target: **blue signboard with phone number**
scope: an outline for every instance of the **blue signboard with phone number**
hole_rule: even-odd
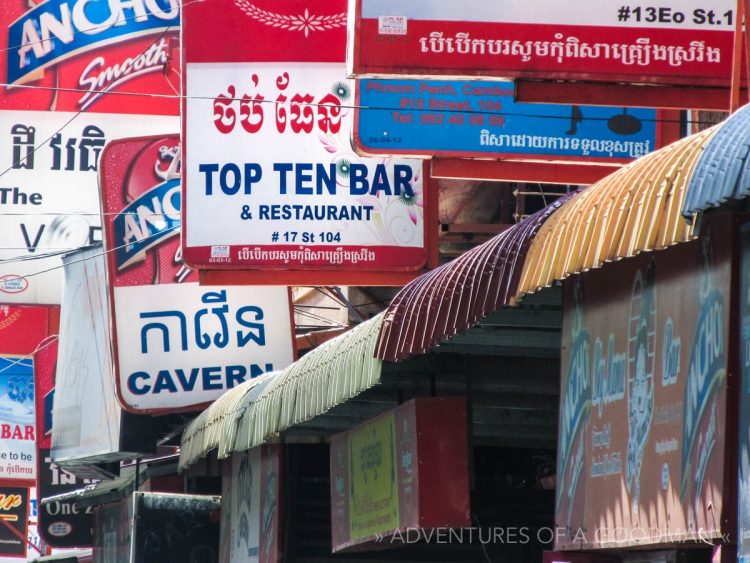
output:
[[[362,152],[372,154],[401,154],[413,156],[457,156],[546,158],[612,162],[632,160],[656,149],[657,110],[610,107],[520,103],[515,102],[514,83],[510,81],[380,80],[357,81],[356,145]]]

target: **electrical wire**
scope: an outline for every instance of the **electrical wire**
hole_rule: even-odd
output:
[[[105,31],[116,25],[120,25],[143,17],[139,15],[120,19],[119,17],[114,23],[105,25],[97,25],[93,27],[84,29],[78,29],[72,33],[68,34],[63,33],[55,36],[56,38],[63,39],[64,38],[73,39],[77,33],[91,34],[98,31]],[[18,50],[23,47],[47,43],[53,40],[52,38],[48,39],[42,39],[38,41],[31,41],[22,45],[15,45],[6,47],[0,49],[0,53],[9,51]],[[205,2],[207,0],[193,0],[184,3],[180,8],[180,12],[186,7],[192,4]],[[169,27],[173,27],[171,24]]]
[[[388,112],[399,111],[406,111],[418,113],[433,113],[500,116],[507,117],[514,117],[561,120],[570,121],[570,116],[520,112],[509,112],[485,110],[442,109],[438,110],[426,108],[408,108],[385,106],[372,106],[357,104],[324,104],[306,101],[305,106],[347,109],[365,111],[384,111]],[[214,101],[216,96],[202,96],[159,93],[98,90],[29,85],[16,85],[0,82],[0,86],[7,87],[46,90],[63,92],[86,93],[104,95],[145,97],[149,98]],[[658,123],[680,123],[681,119],[651,118],[638,117],[639,121]],[[250,99],[254,103],[280,105],[287,105],[291,102],[268,99],[256,100]],[[248,102],[247,98],[226,96],[221,99],[225,101]],[[608,121],[610,117],[585,117],[589,121]],[[567,106],[572,104],[550,104]],[[706,121],[697,123],[710,123]]]
[[[0,369],[0,375],[14,366],[20,364],[24,361],[31,358],[38,352],[44,349],[49,346],[53,343],[58,340],[59,337],[57,335],[53,335],[47,338],[46,338],[37,346],[35,350],[28,354],[22,357],[17,358],[15,361]]]
[[[65,267],[65,264],[52,267],[43,270],[12,278],[6,277],[6,281],[12,281],[19,280],[43,274],[58,269]],[[127,243],[104,251],[89,257],[71,261],[69,264],[75,264],[87,260],[100,257],[120,249],[130,246],[131,243]],[[138,242],[149,240],[151,238],[160,236],[180,228],[180,225],[177,225],[143,238]],[[82,247],[73,248],[64,253],[72,252],[84,248],[88,248],[88,246],[80,246]],[[4,262],[0,261],[0,265]]]

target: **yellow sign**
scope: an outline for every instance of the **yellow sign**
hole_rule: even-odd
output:
[[[396,449],[395,418],[393,414],[389,414],[351,433],[349,439],[349,475],[351,488],[349,497],[350,509],[350,539],[356,539],[396,529],[399,525],[398,484]]]

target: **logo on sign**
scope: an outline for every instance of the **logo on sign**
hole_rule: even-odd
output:
[[[702,488],[705,471],[715,443],[716,431],[716,395],[720,389],[724,379],[726,362],[724,340],[724,301],[721,292],[713,286],[710,265],[710,239],[706,238],[703,247],[704,256],[703,277],[700,290],[701,304],[700,314],[692,342],[686,382],[683,431],[681,496],[684,498],[688,488],[688,483],[692,477],[696,487],[694,497],[698,498]],[[697,455],[696,464],[690,462]]]
[[[346,26],[347,20],[347,13],[343,13],[327,15],[321,15],[311,14],[306,7],[304,13],[294,14],[281,14],[260,8],[247,0],[235,0],[235,4],[249,17],[263,24],[279,29],[303,32],[306,38],[312,31],[323,31]]]
[[[573,315],[572,329],[573,343],[566,379],[564,383],[560,419],[559,469],[566,482],[558,486],[558,505],[563,497],[567,492],[569,515],[571,510],[582,468],[584,454],[583,429],[591,407],[590,348],[590,336],[583,323],[581,286],[577,281],[575,285],[575,309]],[[574,447],[576,451],[573,456]]]
[[[110,0],[106,2],[89,0],[47,0],[28,11],[14,22],[8,29],[8,45],[19,47],[7,50],[7,83],[18,84],[29,80],[47,67],[95,48],[120,42],[131,38],[157,34],[180,25],[179,2],[175,0]]]
[[[121,270],[145,258],[147,250],[178,234],[181,218],[181,189],[179,180],[174,179],[161,183],[139,196],[128,205],[114,218],[113,225],[117,246],[115,253],[116,269]]]
[[[0,276],[0,292],[5,293],[14,294],[23,292],[28,288],[29,284],[28,280],[24,276],[10,274],[8,275]]]

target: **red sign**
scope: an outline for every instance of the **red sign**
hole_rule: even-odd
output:
[[[179,114],[179,99],[175,91],[179,83],[178,38],[180,22],[180,8],[177,0],[148,0],[97,2],[82,0],[60,0],[43,2],[34,0],[4,0],[0,6],[0,76],[3,84],[0,88],[0,109],[66,111],[88,111],[116,113],[175,115]]]
[[[350,69],[354,76],[413,76],[445,75],[469,77],[564,79],[700,85],[729,85],[736,3],[732,0],[717,0],[707,3],[696,0],[673,0],[659,3],[637,0],[625,4],[611,0],[572,0],[552,4],[545,0],[529,0],[513,3],[490,0],[474,0],[470,3],[441,0],[418,0],[407,2],[388,0],[351,0],[354,13],[353,32],[350,36]]]
[[[51,444],[52,412],[52,405],[54,394],[55,374],[57,366],[58,346],[58,336],[51,336],[40,344],[39,349],[34,355],[34,388],[36,412],[36,436],[37,448],[50,448]]]
[[[0,354],[29,355],[34,353],[43,339],[49,334],[50,308],[41,306],[24,306],[0,305]]]
[[[731,220],[705,225],[701,239],[658,252],[607,265],[604,269],[586,273],[566,282],[564,307],[561,399],[558,455],[556,521],[556,548],[569,550],[674,544],[685,541],[708,541],[730,531],[726,527],[726,488],[737,485],[726,478],[732,464],[726,463],[727,405],[728,330],[730,319]]]
[[[396,546],[405,543],[404,534],[411,530],[426,528],[469,526],[468,465],[466,402],[464,397],[414,399],[349,431],[332,436],[330,449],[332,532],[333,551],[340,551],[359,544],[375,542],[381,547]]]

